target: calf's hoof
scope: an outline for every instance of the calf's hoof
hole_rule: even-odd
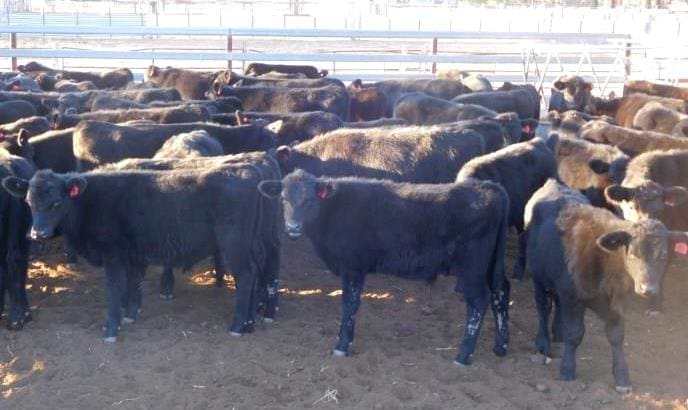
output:
[[[568,382],[569,381],[573,381],[576,379],[575,375],[571,375],[565,374],[560,373],[559,377],[558,378],[559,381],[564,381]]]
[[[108,336],[110,337],[105,337],[103,338],[103,342],[109,344],[115,343],[117,340],[117,336]]]
[[[499,357],[504,357],[507,353],[507,346],[505,345],[501,346],[495,346],[493,349],[494,354]]]
[[[21,320],[17,320],[15,321],[9,321],[6,326],[7,329],[11,331],[18,331],[23,329],[23,323]]]
[[[274,323],[275,319],[270,317],[264,317],[263,320],[263,322],[267,324],[271,324]]]
[[[623,395],[627,395],[632,393],[632,386],[628,385],[630,386],[615,386],[615,390],[619,393]]]
[[[645,311],[646,316],[653,318],[656,317],[660,316],[662,313],[662,311],[657,309],[649,309]]]
[[[331,353],[333,357],[344,357],[348,356],[348,352],[336,349],[333,349]]]
[[[239,337],[246,333],[250,333],[254,331],[254,326],[253,322],[248,322],[241,325],[234,325],[229,329],[228,330],[231,336],[235,337]]]
[[[169,301],[173,299],[174,299],[174,295],[170,293],[171,294],[167,294],[161,293],[159,295],[160,299],[164,300]]]
[[[65,253],[65,264],[70,265],[76,265],[78,261],[78,258],[76,254],[69,253]]]
[[[124,325],[131,324],[135,323],[135,319],[127,317],[123,317],[122,320],[122,324]]]
[[[515,265],[512,272],[511,279],[512,280],[518,282],[522,281],[524,279],[525,273],[524,268],[519,265]]]
[[[454,361],[455,364],[461,367],[463,367],[470,366],[472,362],[472,354],[459,354]]]
[[[470,363],[462,363],[457,360],[455,360],[454,359],[453,364],[461,368],[466,368],[470,366]]]

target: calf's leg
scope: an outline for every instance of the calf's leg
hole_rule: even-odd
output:
[[[539,280],[534,278],[534,296],[539,320],[538,331],[535,342],[537,351],[545,356],[545,361],[551,357],[551,346],[548,328],[549,328],[549,319],[552,307],[552,301],[547,292],[543,284]]]
[[[507,279],[505,277],[502,289],[497,289],[492,292],[492,301],[491,306],[495,322],[495,343],[493,351],[497,356],[501,357],[506,355],[509,342],[508,313],[508,309],[510,289],[510,285]]]
[[[161,299],[166,300],[170,300],[174,298],[173,292],[175,281],[173,270],[172,266],[164,266],[160,279],[160,289],[159,294]]]
[[[465,281],[464,296],[466,303],[467,310],[466,317],[466,328],[462,342],[459,348],[458,356],[455,359],[455,363],[461,365],[469,365],[472,359],[472,355],[475,349],[482,325],[488,302],[487,294],[488,290],[483,277],[479,278],[470,277],[479,275],[468,275]]]
[[[624,321],[622,317],[615,315],[606,320],[605,327],[607,338],[612,347],[612,370],[615,382],[615,388],[619,393],[626,394],[631,393],[632,389],[628,368],[623,350],[624,334]]]
[[[135,322],[141,310],[142,302],[142,298],[141,285],[144,277],[145,267],[140,267],[130,267],[127,273],[127,289],[125,309],[125,315],[122,321],[126,324],[133,323]]]
[[[112,343],[116,341],[121,318],[122,299],[126,292],[127,283],[125,271],[120,265],[114,263],[110,263],[105,266],[105,277],[106,281],[105,286],[108,306],[107,311],[107,315],[103,336],[105,342]]]
[[[0,266],[0,317],[4,311],[5,301],[5,297],[7,277],[7,271],[5,267],[4,266]]]
[[[263,278],[265,293],[265,299],[264,320],[267,322],[272,322],[279,307],[279,292],[278,294],[279,283],[280,246],[278,238],[271,238],[271,240],[264,241],[265,251],[265,260],[263,274]]]
[[[27,270],[28,266],[28,242],[24,237],[26,233],[18,231],[20,228],[18,220],[15,224],[10,224],[10,228],[7,234],[9,239],[5,262],[4,264],[7,272],[7,284],[5,285],[9,292],[10,302],[10,308],[7,326],[8,330],[21,330],[24,324],[30,322],[32,319],[29,308],[26,293]]]
[[[256,277],[255,270],[251,263],[250,252],[249,248],[235,246],[225,254],[228,256],[222,260],[223,264],[226,262],[233,274],[236,284],[236,291],[235,310],[233,322],[229,329],[230,333],[234,336],[240,336],[244,333],[249,333],[253,331],[253,318],[255,314],[255,295]],[[238,240],[229,240],[225,243],[231,243],[233,244],[242,243]]]
[[[576,302],[568,300],[560,295],[561,309],[563,329],[564,352],[560,368],[560,380],[569,381],[575,380],[576,376],[576,350],[581,341],[585,333],[584,318],[584,306]]]
[[[513,279],[518,281],[522,280],[525,274],[526,260],[527,234],[527,232],[518,232],[518,254],[514,266],[512,276]]]
[[[224,265],[222,255],[219,253],[215,253],[214,258],[214,272],[216,281],[215,284],[217,288],[222,288],[224,285],[224,276],[226,272],[226,269]]]
[[[340,325],[339,338],[337,343],[332,352],[332,356],[340,357],[348,355],[348,350],[354,338],[355,316],[360,306],[361,296],[365,278],[365,273],[359,273],[347,272],[342,274],[342,320]]]

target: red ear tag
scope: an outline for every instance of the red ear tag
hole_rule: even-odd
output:
[[[71,190],[70,188],[69,196],[73,198],[79,195],[80,191],[80,190],[78,185],[72,185]]]
[[[322,186],[324,187],[319,188],[317,194],[320,199],[326,199],[328,195],[328,190],[326,186]]]
[[[684,242],[677,242],[674,247],[674,251],[679,254],[684,255],[688,255],[688,244]]]
[[[222,96],[222,88],[218,88],[218,90],[216,90],[216,96]]]
[[[18,84],[13,84],[11,88],[12,91],[22,91],[22,89],[20,85]]]
[[[522,126],[522,132],[529,134],[532,132],[532,129],[530,125],[528,124]]]

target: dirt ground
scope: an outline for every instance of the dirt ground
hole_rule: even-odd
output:
[[[98,409],[313,408],[408,408],[431,409],[454,408],[688,408],[688,325],[686,303],[688,288],[684,267],[672,266],[666,281],[666,313],[648,320],[641,300],[633,300],[628,313],[626,351],[635,393],[624,398],[613,391],[610,350],[600,321],[591,314],[587,317],[587,332],[578,354],[578,381],[557,382],[559,358],[546,366],[533,361],[536,318],[530,281],[514,284],[511,312],[512,343],[506,358],[496,358],[491,351],[493,331],[492,319],[486,321],[472,367],[460,368],[452,363],[465,318],[464,302],[452,292],[454,281],[443,276],[432,286],[381,275],[370,275],[357,323],[356,340],[348,359],[328,356],[337,336],[340,309],[339,282],[314,255],[307,240],[284,240],[283,250],[281,307],[275,324],[260,324],[254,333],[233,339],[225,330],[233,312],[234,292],[231,287],[215,288],[207,266],[199,266],[190,273],[177,276],[176,300],[164,301],[158,298],[159,269],[150,269],[144,287],[144,309],[138,322],[123,329],[116,345],[104,344],[99,337],[104,315],[103,272],[80,262],[73,270],[62,264],[59,240],[51,245],[44,255],[31,263],[29,295],[35,320],[18,333],[0,329],[0,409]],[[514,246],[511,242],[509,260],[513,262]]]

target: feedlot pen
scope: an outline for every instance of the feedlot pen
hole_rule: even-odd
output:
[[[150,269],[143,285],[144,306],[138,322],[123,329],[116,345],[103,344],[99,336],[104,310],[103,272],[82,262],[74,267],[64,265],[62,242],[56,239],[30,264],[29,295],[35,320],[18,333],[0,328],[0,409],[74,408],[83,409],[327,408],[418,409],[472,408],[487,409],[528,408],[688,408],[688,325],[685,302],[688,289],[685,266],[673,264],[665,280],[665,313],[651,319],[644,314],[645,301],[633,298],[627,318],[625,348],[635,392],[624,398],[613,391],[610,352],[602,322],[589,312],[586,319],[586,336],[578,351],[578,381],[557,382],[560,353],[546,366],[533,358],[537,319],[530,280],[512,284],[511,345],[505,359],[492,355],[493,322],[487,320],[471,367],[460,368],[452,364],[464,322],[463,300],[453,292],[455,280],[441,276],[433,286],[375,274],[368,277],[358,318],[357,338],[350,358],[333,359],[328,353],[336,338],[340,307],[340,281],[324,268],[305,239],[294,241],[283,238],[280,296],[282,301],[275,324],[260,324],[254,333],[234,339],[225,331],[235,303],[233,286],[215,289],[209,263],[200,264],[179,278],[174,301],[158,299],[159,269]],[[648,49],[626,38],[592,44],[513,38],[491,40],[486,32],[483,38],[437,39],[437,58],[432,55],[432,38],[369,39],[353,34],[348,38],[231,36],[232,68],[240,68],[261,54],[321,54],[321,60],[282,58],[278,61],[312,62],[336,77],[374,79],[432,75],[432,69],[456,68],[481,72],[497,83],[507,80],[540,83],[546,92],[553,77],[573,71],[596,79],[597,94],[617,90],[627,76],[673,81],[681,77],[650,75]],[[129,66],[140,76],[150,63],[202,69],[226,69],[228,35],[154,34],[62,33],[55,35],[23,34],[4,26],[7,37],[0,51],[5,69],[9,69],[15,56],[20,64],[34,59],[55,67],[99,69]],[[340,61],[341,54],[375,55],[378,60]],[[385,61],[378,56],[410,56],[424,61]],[[517,243],[510,241],[506,266],[513,266]],[[537,64],[527,58],[525,50],[533,50]],[[17,32],[13,49],[9,30]]]
[[[536,85],[547,99],[551,82],[561,74],[578,73],[592,80],[597,94],[606,95],[611,91],[620,93],[624,79],[639,78],[675,83],[682,82],[688,67],[683,60],[688,48],[676,42],[657,44],[650,44],[623,34],[597,33],[569,33],[418,31],[285,29],[240,29],[205,27],[118,27],[0,26],[0,33],[5,33],[4,40],[0,42],[0,63],[7,69],[32,60],[60,68],[102,70],[118,67],[130,67],[141,80],[148,64],[207,70],[230,68],[240,72],[246,64],[254,61],[311,64],[329,70],[330,74],[345,81],[361,78],[370,81],[393,78],[428,77],[441,70],[456,69],[483,74],[498,85],[503,81],[528,82]]]

